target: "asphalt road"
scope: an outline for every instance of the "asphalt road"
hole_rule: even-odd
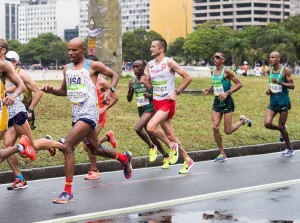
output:
[[[86,181],[82,175],[75,176],[73,190],[75,201],[66,205],[52,204],[52,198],[57,197],[64,187],[64,178],[55,178],[43,180],[30,181],[28,189],[11,191],[6,190],[7,184],[0,185],[0,222],[37,222],[41,221],[52,222],[92,222],[96,223],[115,222],[122,222],[126,223],[139,222],[212,222],[205,219],[214,219],[213,222],[218,222],[225,218],[227,222],[279,222],[276,220],[286,220],[284,222],[300,222],[300,156],[296,150],[295,156],[289,158],[281,157],[279,153],[232,158],[223,163],[215,163],[211,161],[196,162],[189,175],[182,175],[178,174],[181,165],[170,166],[170,170],[163,170],[158,167],[135,169],[132,177],[129,181],[124,178],[122,171],[102,173],[100,180]]]

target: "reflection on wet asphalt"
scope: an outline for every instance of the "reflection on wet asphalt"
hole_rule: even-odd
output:
[[[226,196],[221,198],[188,203],[181,205],[173,206],[169,208],[157,209],[142,212],[103,218],[87,221],[84,222],[88,223],[187,223],[206,223],[227,222],[250,223],[293,223],[300,222],[300,205],[289,205],[300,200],[300,193],[297,192],[300,190],[300,184],[287,187],[281,187],[274,189],[251,192],[230,196]]]

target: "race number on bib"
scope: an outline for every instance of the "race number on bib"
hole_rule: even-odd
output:
[[[224,93],[224,89],[222,85],[220,86],[214,86],[213,88],[214,94],[215,96],[219,96],[220,94]]]
[[[77,104],[85,101],[86,99],[87,91],[86,84],[69,84],[67,87],[67,95],[70,101],[73,103]]]
[[[272,93],[278,93],[282,92],[282,86],[277,84],[270,84],[269,86]]]
[[[140,107],[144,106],[149,104],[149,99],[145,98],[142,94],[141,96],[137,96],[136,98],[137,106]]]
[[[164,97],[168,95],[168,87],[166,79],[165,81],[154,81],[152,82],[153,88],[153,93],[155,96]]]

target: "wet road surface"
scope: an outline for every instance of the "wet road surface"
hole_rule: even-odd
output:
[[[1,222],[89,222],[100,223],[163,222],[225,222],[279,222],[300,222],[300,156],[296,150],[295,156],[290,158],[280,157],[279,153],[228,159],[225,163],[215,163],[211,161],[200,162],[196,163],[188,176],[177,174],[182,165],[170,166],[170,170],[163,170],[158,167],[141,169],[135,169],[131,180],[126,180],[121,171],[102,173],[101,178],[97,180],[89,181],[84,180],[84,176],[75,176],[73,190],[75,201],[65,205],[52,204],[51,199],[58,196],[64,186],[64,178],[57,178],[29,182],[29,188],[23,190],[11,191],[6,190],[7,185],[0,185],[0,210]]]

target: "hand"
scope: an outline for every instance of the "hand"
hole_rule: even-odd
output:
[[[107,110],[104,108],[99,108],[98,110],[98,114],[101,115]]]
[[[268,88],[266,91],[266,95],[270,95],[271,94],[271,90]]]
[[[4,97],[2,101],[3,101],[3,104],[8,106],[13,104],[15,100],[15,97],[14,99],[11,95],[9,96]]]
[[[220,94],[219,95],[220,100],[224,101],[224,99],[225,101],[228,95],[228,93],[226,92],[224,92]]]
[[[279,80],[275,78],[273,78],[271,79],[273,83],[279,83]]]
[[[110,102],[112,92],[109,90],[106,91],[100,95],[103,96],[103,100],[102,103],[108,105]]]
[[[203,95],[205,95],[209,94],[209,88],[204,88],[203,90],[202,88]]]
[[[51,86],[44,86],[41,88],[39,89],[46,93],[52,93],[53,87]]]
[[[145,84],[147,82],[146,77],[144,74],[142,77],[141,75],[140,82],[141,84]]]
[[[153,95],[147,92],[143,92],[145,93],[143,94],[146,99],[150,99],[152,96]]]
[[[173,93],[166,98],[167,100],[172,101],[176,101],[177,95],[175,91],[174,93]]]

